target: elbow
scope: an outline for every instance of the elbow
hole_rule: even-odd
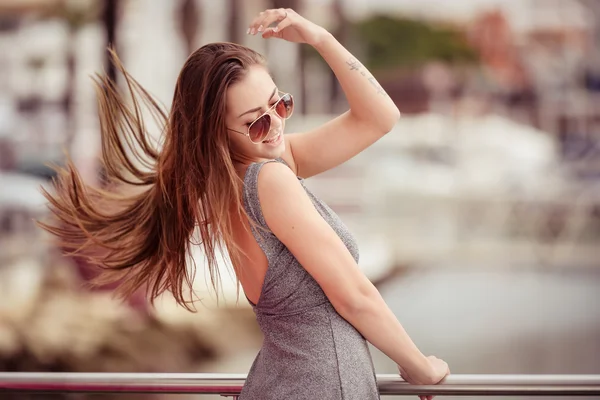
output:
[[[401,116],[399,109],[393,105],[389,111],[380,114],[376,119],[377,129],[384,135],[390,132],[398,122]]]
[[[391,111],[389,116],[385,119],[385,126],[383,126],[383,131],[386,133],[390,132],[398,122],[401,118],[401,114],[398,108],[394,106],[392,111]]]
[[[376,132],[382,136],[390,132],[401,118],[401,114],[399,110],[394,104],[390,106],[367,115],[360,116],[351,110],[350,111],[354,123],[360,124],[363,128],[373,132]]]

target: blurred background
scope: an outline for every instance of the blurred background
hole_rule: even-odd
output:
[[[447,360],[454,374],[600,373],[600,2],[591,0],[0,0],[0,371],[149,372],[220,372],[247,373],[263,339],[241,288],[238,298],[232,269],[223,261],[219,302],[207,281],[200,251],[195,256],[199,270],[194,286],[204,302],[195,314],[180,309],[166,294],[151,308],[140,294],[122,303],[111,296],[111,287],[88,290],[81,287],[96,271],[77,258],[64,256],[32,221],[47,212],[39,186],[51,189],[52,171],[46,163],[64,164],[66,150],[90,185],[100,184],[100,141],[96,100],[90,76],[98,72],[115,78],[115,69],[108,64],[106,48],[112,42],[129,72],[168,109],[178,73],[189,53],[212,40],[244,43],[265,55],[279,88],[294,94],[298,108],[288,123],[288,132],[298,132],[317,125],[348,109],[345,98],[331,70],[311,47],[245,35],[250,20],[265,8],[290,7],[329,30],[370,69],[404,114],[391,133],[346,164],[306,181],[308,185],[337,212],[356,235],[361,249],[360,267],[376,286],[422,351]],[[395,363],[371,346],[377,373],[397,373]],[[130,395],[105,398],[160,398]],[[148,135],[157,135],[159,129],[150,125]]]

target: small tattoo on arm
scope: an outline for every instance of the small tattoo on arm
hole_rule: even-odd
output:
[[[363,70],[363,65],[356,58],[352,57],[345,61],[351,71],[359,71],[362,76],[366,77],[368,71]],[[373,76],[367,78],[370,83],[377,91],[377,93],[383,96],[387,96],[387,94],[382,87],[381,87]]]
[[[351,58],[345,63],[349,66],[350,70],[360,70],[361,65],[359,61],[354,58]]]
[[[374,77],[369,77],[368,79],[372,86],[376,89],[378,94],[385,96],[387,96],[387,94],[384,90],[378,83]]]

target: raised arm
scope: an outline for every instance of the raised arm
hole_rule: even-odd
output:
[[[266,27],[275,22],[279,21],[276,32],[273,28],[264,29],[263,38],[275,37],[294,42],[306,43],[314,47],[328,64],[338,79],[349,104],[349,110],[321,126],[309,131],[286,136],[287,145],[284,157],[296,170],[297,175],[306,178],[334,167],[346,161],[361,152],[391,130],[400,117],[400,112],[394,103],[366,67],[338,42],[335,37],[321,27],[307,20],[290,9],[268,10],[254,20],[251,27],[257,29],[261,26]]]
[[[371,343],[394,361],[411,376],[414,381],[427,384],[437,383],[442,377],[437,377],[428,359],[420,352],[382,298],[378,291],[360,270],[349,251],[335,232],[317,211],[293,172],[281,163],[268,163],[263,166],[258,176],[258,193],[264,217],[269,228],[290,251],[320,286],[337,312],[352,325]]]

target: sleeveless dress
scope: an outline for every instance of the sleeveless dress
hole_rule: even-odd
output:
[[[244,206],[250,218],[267,231],[252,229],[253,234],[268,260],[268,267],[258,302],[254,304],[246,297],[255,312],[259,326],[264,336],[263,344],[250,369],[238,400],[302,399],[339,400],[369,400],[380,399],[373,362],[365,338],[348,322],[338,314],[319,285],[269,229],[264,219],[258,197],[257,182],[260,169],[267,162],[279,162],[287,165],[283,159],[279,159],[251,164],[244,175]],[[302,178],[298,178],[317,210],[335,231],[344,243],[354,258],[358,263],[358,249],[355,240],[336,214],[305,187]]]

